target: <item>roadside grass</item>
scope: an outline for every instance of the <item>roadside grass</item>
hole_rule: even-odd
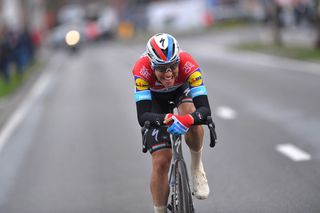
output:
[[[244,19],[232,19],[228,20],[225,20],[217,21],[213,24],[211,28],[217,30],[233,29],[235,28],[244,27],[252,25],[252,24],[253,23],[248,20]]]
[[[30,64],[23,73],[18,73],[15,69],[14,67],[9,67],[11,68],[10,73],[10,80],[9,82],[5,82],[0,76],[0,100],[5,97],[13,93],[19,88],[23,85],[23,84],[30,76],[30,75],[36,71],[38,66],[39,66],[39,62],[35,61],[33,62],[30,63]]]
[[[266,44],[255,42],[251,43],[246,43],[237,45],[235,48],[239,50],[250,51],[259,52],[268,54],[273,55],[285,57],[302,60],[311,61],[320,61],[320,49],[315,49],[307,47],[299,47],[291,45],[275,46],[277,45],[270,44]]]

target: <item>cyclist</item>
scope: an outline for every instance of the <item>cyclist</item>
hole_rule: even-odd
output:
[[[201,158],[203,143],[204,131],[202,125],[196,125],[205,123],[205,118],[211,114],[207,93],[199,66],[189,53],[180,50],[177,40],[171,35],[164,33],[160,33],[151,37],[147,43],[146,48],[146,52],[137,60],[132,71],[134,76],[135,84],[135,97],[139,124],[143,126],[146,121],[150,121],[151,127],[147,136],[147,147],[152,156],[152,169],[150,186],[155,212],[166,212],[167,199],[169,194],[168,175],[172,155],[171,148],[171,143],[169,133],[185,135],[185,140],[190,150],[191,156],[191,170],[193,186],[193,192],[196,198],[201,199],[206,199],[209,194],[209,188],[206,177]],[[177,107],[177,114],[172,114],[170,102],[174,102]]]

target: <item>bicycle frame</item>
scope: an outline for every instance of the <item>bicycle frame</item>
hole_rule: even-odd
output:
[[[182,149],[182,136],[180,135],[171,135],[172,141],[172,154],[171,167],[169,175],[169,182],[171,187],[175,182],[175,178],[173,175],[174,169],[176,165],[176,162],[179,161],[179,160],[184,162],[183,154]]]
[[[180,135],[171,135],[172,147],[172,154],[171,167],[169,175],[170,193],[169,198],[172,198],[169,202],[168,207],[172,212],[176,212],[175,209],[176,202],[177,202],[176,198],[177,182],[176,178],[176,174],[178,163],[182,163],[183,168],[185,172],[185,178],[187,183],[186,185],[189,196],[188,197],[189,208],[191,209],[190,212],[194,212],[194,210],[191,191],[190,188],[189,179],[186,164],[183,157],[182,144],[182,136]]]

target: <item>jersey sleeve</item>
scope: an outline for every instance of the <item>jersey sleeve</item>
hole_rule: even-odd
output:
[[[135,87],[135,100],[136,102],[146,100],[151,100],[150,81],[149,83],[151,74],[149,73],[150,71],[146,68],[146,64],[147,60],[145,56],[142,56],[136,63],[133,68],[132,72],[134,77]]]
[[[144,100],[151,100],[151,93],[149,84],[146,80],[139,76],[134,75],[135,87],[135,100],[136,102]]]
[[[194,98],[201,95],[207,95],[207,92],[204,83],[201,71],[199,66],[195,59],[188,53],[184,51],[180,53],[180,60],[182,71],[182,76],[185,82],[188,82],[192,98]]]
[[[207,116],[211,115],[211,112],[206,90],[200,70],[197,70],[190,75],[188,79],[189,86],[191,95],[196,108],[196,111],[191,114],[193,116],[195,125],[196,124],[204,124],[206,120]]]
[[[188,77],[187,81],[189,85],[190,91],[192,98],[203,95],[207,95],[206,87],[205,87],[202,75],[200,69],[199,69],[195,71]]]
[[[184,57],[183,72],[186,76],[185,81],[188,82],[191,96],[193,100],[193,102],[196,108],[196,111],[191,114],[194,119],[194,124],[197,125],[201,124],[205,124],[207,117],[211,115],[211,112],[209,103],[207,95],[207,91],[204,82],[203,77],[198,64],[192,57],[192,56],[188,54],[184,54]]]

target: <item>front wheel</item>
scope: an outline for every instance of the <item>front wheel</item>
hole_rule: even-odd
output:
[[[188,180],[188,176],[186,167],[185,162],[181,161],[177,161],[176,166],[175,174],[176,176],[176,185],[173,196],[174,200],[173,204],[174,208],[173,207],[174,211],[172,212],[181,213],[194,213],[194,209],[193,205],[191,192]]]

